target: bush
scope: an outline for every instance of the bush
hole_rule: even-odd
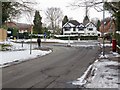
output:
[[[5,51],[10,50],[9,46],[10,47],[13,45],[5,44],[1,44],[0,47],[1,47],[0,50]]]
[[[120,48],[120,34],[116,33],[116,36],[117,44]]]
[[[32,38],[38,38],[38,36],[39,35],[35,34],[32,34]],[[41,36],[39,36],[41,38],[43,38],[42,34]]]
[[[97,40],[98,38],[98,36],[82,36],[81,35],[80,40]]]

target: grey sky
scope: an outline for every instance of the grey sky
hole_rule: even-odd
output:
[[[63,10],[63,15],[67,15],[69,18],[73,18],[74,20],[78,20],[76,21],[82,22],[85,15],[85,8],[82,8],[78,7],[80,8],[75,8],[70,6],[70,3],[72,3],[76,0],[34,0],[34,2],[36,2],[39,4],[32,6],[38,10],[40,10],[40,15],[41,13],[43,23],[45,23],[46,21],[45,17],[46,19],[45,13],[46,9],[52,7],[56,7],[61,8],[62,12]],[[103,15],[102,16],[102,12],[98,12],[93,8],[92,7],[89,11],[89,15],[90,19],[93,18],[97,18],[102,19]],[[23,17],[17,21],[22,22],[24,23],[27,22],[26,19],[26,17]],[[110,15],[110,13],[109,15],[107,11],[105,17],[111,16]],[[33,0],[31,1],[33,2]],[[99,0],[101,1],[103,0]],[[68,7],[69,6],[71,7]]]

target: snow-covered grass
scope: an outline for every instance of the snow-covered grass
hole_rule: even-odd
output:
[[[67,40],[53,39],[41,39],[42,43],[69,43],[67,42],[73,43],[78,42],[85,43],[89,43],[93,42],[97,44],[100,43],[96,40]],[[20,42],[20,44],[23,40],[25,43],[30,42],[36,42],[37,44],[37,39],[33,39],[35,38],[31,39],[23,39],[11,40],[13,42]]]
[[[120,69],[117,67],[120,67],[120,63],[116,61],[112,61],[107,58],[111,57],[116,58],[116,57],[120,57],[120,55],[117,53],[111,52],[112,55],[104,55],[108,57],[104,58],[106,57],[102,58],[101,59],[102,55],[102,52],[99,58],[99,60],[97,60],[92,64],[91,64],[82,76],[75,81],[72,82],[73,85],[84,86],[86,88],[118,88],[120,82],[119,79],[120,77],[119,76],[120,72],[118,70]]]
[[[32,54],[30,54],[30,50],[23,50],[21,51],[8,51],[0,52],[0,57],[2,57],[1,62],[0,60],[0,65],[8,64],[12,62],[18,61],[22,61],[35,58],[39,56],[42,56],[50,53],[52,51],[46,51],[36,50],[32,50]]]
[[[10,51],[0,51],[0,67],[2,67],[12,64],[14,62],[18,62],[16,63],[23,61],[29,60],[35,58],[39,56],[42,56],[48,54],[52,52],[51,50],[47,51],[37,50],[33,49],[37,47],[38,46],[33,45],[31,51],[31,55],[30,52],[30,44],[23,44],[23,48],[21,43],[14,43],[9,41],[9,42],[6,41],[1,43],[8,44],[12,45],[12,47],[10,47]]]
[[[41,39],[42,43],[68,43],[68,40],[64,40],[56,39]],[[21,40],[23,39],[19,39],[17,40],[11,40],[14,42],[23,42],[21,41],[28,42],[37,42],[37,39],[27,39]],[[70,43],[73,43],[73,40],[70,40]]]

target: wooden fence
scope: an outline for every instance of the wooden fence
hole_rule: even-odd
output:
[[[5,41],[7,37],[7,31],[4,29],[0,28],[0,41]]]

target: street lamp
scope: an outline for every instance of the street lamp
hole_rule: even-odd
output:
[[[30,31],[30,54],[32,54],[32,30],[33,26]]]
[[[68,41],[68,46],[70,46],[70,34],[69,32]],[[70,32],[70,27],[68,27],[67,28]]]
[[[102,34],[103,40],[103,46],[102,53],[103,51],[103,56],[105,56],[105,48],[104,43],[105,45],[104,38],[104,23],[105,15],[104,4],[104,0],[102,0],[103,4],[103,30]]]
[[[70,35],[69,33],[68,40],[68,46],[70,46]]]

